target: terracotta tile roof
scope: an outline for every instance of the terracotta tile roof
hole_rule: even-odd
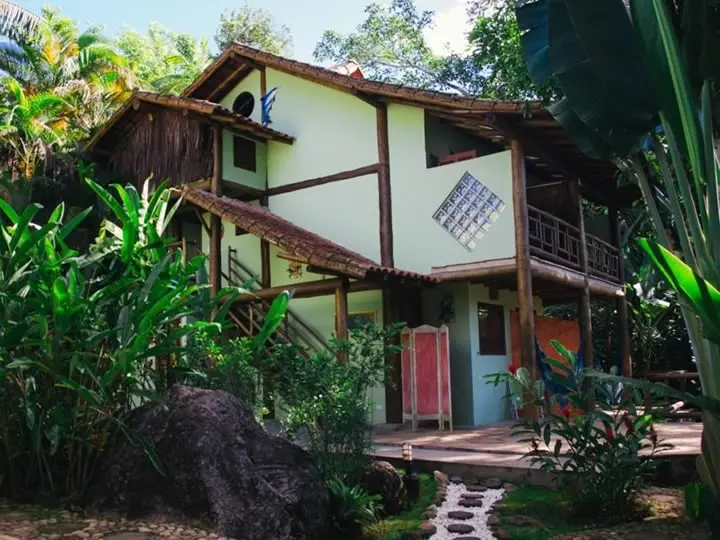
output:
[[[169,109],[188,111],[201,115],[212,121],[232,129],[243,132],[263,140],[272,140],[292,144],[295,139],[291,136],[266,127],[248,118],[228,110],[216,103],[189,97],[164,95],[150,92],[136,91],[115,113],[91,139],[86,146],[86,151],[90,152],[97,148],[109,149],[135,126],[138,118],[146,113],[139,106],[144,103]]]
[[[617,166],[611,160],[596,160],[585,155],[575,144],[570,136],[546,109],[543,102],[526,100],[493,100],[353,77],[334,70],[286,58],[233,42],[184,92],[185,96],[216,101],[220,100],[254,69],[267,67],[352,94],[370,103],[389,102],[406,104],[423,108],[428,113],[495,144],[506,145],[513,139],[521,140],[528,156],[545,169],[540,173],[553,178],[580,178],[597,186],[584,188],[586,196],[605,204],[615,201],[615,194]]]
[[[370,279],[374,277],[391,276],[429,282],[438,282],[436,278],[426,275],[378,265],[373,261],[355,252],[296,225],[262,207],[225,197],[219,197],[208,192],[195,189],[185,189],[183,195],[185,200],[221,218],[278,247],[304,263],[340,273],[356,279]]]
[[[386,98],[422,104],[431,104],[462,109],[470,109],[480,112],[530,112],[534,111],[547,114],[543,104],[537,101],[509,101],[493,100],[413,87],[409,86],[360,78],[354,78],[334,70],[287,58],[237,43],[232,43],[223,52],[183,93],[184,96],[217,101],[223,98],[223,94],[215,94],[216,89],[220,88],[227,94],[233,87],[232,77],[241,78],[247,74],[241,67],[249,62],[257,65],[268,66],[274,69],[320,82],[329,86],[336,86],[352,92],[357,92],[380,98]]]

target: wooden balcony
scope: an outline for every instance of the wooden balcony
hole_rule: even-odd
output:
[[[580,252],[580,231],[577,227],[542,210],[528,205],[530,250],[532,255],[582,272],[582,268]],[[623,282],[619,270],[619,250],[610,244],[596,237],[586,234],[589,273],[602,279],[617,283]]]

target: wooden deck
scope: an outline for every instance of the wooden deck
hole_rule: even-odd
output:
[[[412,443],[414,462],[419,470],[439,469],[450,474],[488,476],[498,476],[508,481],[547,485],[552,479],[539,470],[531,468],[527,460],[521,458],[528,450],[527,443],[518,442],[518,437],[512,437],[512,422],[469,429],[458,429],[454,431],[419,430],[414,432],[407,428],[395,425],[376,426],[374,456],[401,464],[402,443],[407,442]],[[696,456],[700,454],[702,423],[698,422],[662,423],[657,428],[660,440],[672,444],[673,448],[659,453],[658,457],[686,465],[693,462]]]
[[[375,437],[376,444],[380,446],[401,446],[405,442],[411,443],[414,448],[461,451],[520,456],[526,453],[528,449],[527,443],[518,442],[518,437],[512,437],[512,422],[467,429],[458,429],[452,432],[429,430],[419,430],[415,432],[405,428],[395,428],[388,426],[378,426]],[[663,455],[699,455],[702,430],[702,422],[683,422],[681,423],[664,423],[657,426],[660,440],[673,444],[674,448],[663,452]]]

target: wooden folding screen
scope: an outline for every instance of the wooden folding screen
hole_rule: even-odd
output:
[[[452,417],[449,354],[449,334],[446,325],[439,328],[425,325],[414,329],[405,328],[402,333],[402,377],[403,421],[411,420],[413,430],[417,429],[418,422],[424,420],[437,420],[439,429],[444,431],[446,422],[451,432],[453,428]]]

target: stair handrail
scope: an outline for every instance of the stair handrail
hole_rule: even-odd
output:
[[[301,335],[297,328],[292,328],[296,324],[317,343],[327,352],[332,353],[332,350],[324,337],[314,328],[307,323],[292,310],[288,308],[286,316],[288,323],[287,329]],[[226,278],[229,284],[234,284],[233,275],[233,265],[239,268],[246,274],[247,278],[245,281],[249,281],[257,288],[262,288],[262,285],[258,278],[256,273],[251,270],[240,261],[235,254],[238,250],[228,245],[228,277]],[[270,303],[261,299],[258,300],[266,311],[270,308]],[[305,341],[314,349],[318,351],[318,347],[312,346],[306,337]],[[240,278],[244,277],[237,273]]]

